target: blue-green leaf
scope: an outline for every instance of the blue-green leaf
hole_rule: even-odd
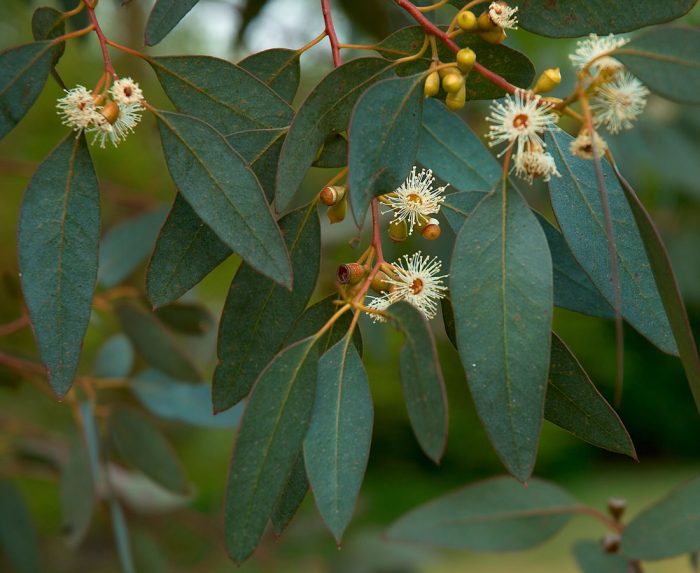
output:
[[[0,480],[0,547],[18,573],[40,573],[44,571],[39,558],[39,548],[37,536],[27,507],[19,492],[10,481]]]
[[[68,459],[62,470],[60,484],[60,495],[62,522],[62,533],[69,547],[76,548],[80,543],[89,529],[96,503],[95,477],[92,472],[89,454],[83,441],[79,439],[73,442]]]
[[[629,573],[634,570],[630,568],[630,564],[628,559],[618,553],[609,553],[604,550],[600,542],[590,541],[578,541],[573,548],[573,554],[577,564],[583,573]]]
[[[152,46],[160,42],[200,0],[156,0],[149,15],[146,25],[145,36],[145,45]]]
[[[266,84],[288,103],[291,104],[297,92],[300,81],[300,52],[294,50],[274,48],[251,54],[239,62],[238,66],[244,69]]]
[[[276,503],[271,516],[271,524],[274,531],[277,535],[281,535],[291,521],[307,494],[309,487],[306,471],[304,463],[303,451],[299,451],[297,459],[280,496]]]
[[[88,325],[97,275],[100,216],[98,183],[84,137],[77,138],[70,134],[39,167],[27,187],[21,209],[18,234],[20,267],[23,291],[32,321],[41,358],[47,368],[51,386],[58,397],[63,397],[71,386],[77,369],[83,338]]]
[[[102,345],[96,358],[93,370],[94,375],[101,378],[126,378],[131,371],[134,361],[134,350],[127,336],[119,334],[111,337]]]

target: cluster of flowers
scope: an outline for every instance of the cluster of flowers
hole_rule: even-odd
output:
[[[63,124],[68,126],[80,135],[83,131],[94,135],[92,143],[99,142],[101,147],[105,148],[105,143],[108,139],[115,147],[132,132],[141,119],[143,94],[138,84],[130,78],[120,78],[113,83],[109,90],[110,99],[104,94],[96,96],[92,91],[80,85],[70,90],[66,90],[66,95],[57,101],[58,114],[63,118]]]
[[[623,130],[633,128],[633,123],[644,110],[649,90],[635,77],[625,69],[621,62],[608,54],[628,43],[629,39],[613,36],[599,37],[594,33],[587,38],[578,42],[576,52],[570,56],[572,63],[580,72],[584,72],[591,78],[588,88],[590,95],[590,109],[595,127],[603,126],[612,134],[616,134]],[[593,139],[598,153],[603,154],[608,149],[604,139],[594,132],[592,137],[584,127],[570,147],[572,154],[587,159],[593,159]]]

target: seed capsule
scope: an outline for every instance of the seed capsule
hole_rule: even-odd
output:
[[[425,97],[432,97],[436,96],[439,92],[440,86],[440,77],[438,72],[434,71],[427,76],[424,86],[424,93]]]
[[[366,268],[357,263],[347,263],[339,266],[337,272],[337,279],[340,284],[358,284],[366,274]]]
[[[467,47],[462,49],[457,53],[456,57],[456,61],[458,66],[462,72],[464,74],[468,73],[473,67],[476,60],[476,56],[475,52],[471,49]]]
[[[320,201],[326,205],[329,206],[335,205],[344,198],[347,188],[346,186],[327,186],[322,189],[319,195]]]
[[[478,22],[477,18],[473,12],[468,10],[462,12],[458,15],[457,22],[458,26],[463,30],[467,32],[471,32],[475,31],[478,27]]]

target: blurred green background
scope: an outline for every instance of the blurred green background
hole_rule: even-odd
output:
[[[359,504],[340,552],[315,512],[310,494],[286,534],[279,540],[269,536],[243,571],[322,572],[573,572],[577,569],[568,552],[574,539],[602,537],[603,529],[589,518],[577,517],[555,540],[533,551],[511,555],[480,555],[388,544],[381,539],[382,530],[405,511],[452,488],[503,472],[475,415],[461,367],[437,319],[435,325],[450,401],[450,440],[445,458],[438,468],[425,458],[414,440],[402,402],[397,363],[401,337],[385,326],[362,323],[365,357],[376,408],[371,457]],[[625,331],[625,393],[620,413],[637,447],[640,463],[595,449],[545,421],[536,473],[569,489],[582,501],[603,509],[610,495],[628,499],[630,515],[686,479],[700,474],[700,424],[679,361],[662,354],[629,328]],[[41,539],[41,559],[47,572],[119,572],[107,511],[101,507],[84,542],[76,551],[67,550],[61,538],[57,472],[42,461],[44,449],[60,453],[77,430],[69,410],[0,365],[0,478],[9,478],[22,491]],[[696,333],[700,326],[700,111],[653,98],[637,128],[610,142],[622,168],[652,212],[670,250]],[[221,506],[234,433],[169,423],[161,425],[176,447],[196,491],[191,501],[170,500],[126,508],[139,573],[167,571],[210,573],[234,570],[223,550]],[[237,61],[249,52],[277,46],[297,48],[324,29],[317,0],[271,0],[267,1],[203,0],[151,54],[209,54]],[[54,108],[61,89],[50,79],[32,111],[0,145],[0,325],[21,316],[16,249],[16,224],[22,193],[35,167],[65,134]],[[91,148],[103,192],[103,227],[105,231],[138,214],[169,204],[175,193],[164,163],[155,122],[149,116],[119,149]],[[554,324],[609,400],[614,382],[614,332],[610,323],[557,310]],[[387,0],[333,1],[339,36],[343,42],[366,43],[410,22]],[[142,32],[150,1],[102,0],[97,13],[110,39],[143,50]],[[538,69],[561,66],[564,78],[560,96],[573,81],[567,58],[574,41],[554,41],[518,31],[509,34],[508,44],[527,53]],[[332,292],[335,265],[356,259],[353,224],[347,221],[332,228],[324,223],[324,257],[317,295],[321,298]],[[70,43],[58,69],[67,85],[94,85],[101,71],[100,49],[92,36]],[[30,15],[39,2],[1,1],[0,49],[31,40]],[[187,295],[187,300],[202,302],[218,317],[237,263],[233,256]],[[139,60],[114,51],[117,72],[136,78],[152,105],[170,107],[150,69]],[[81,373],[90,374],[98,349],[118,328],[111,313],[95,311],[85,344]],[[329,47],[324,41],[302,57],[303,80],[297,103],[330,68]],[[27,329],[0,338],[0,352],[37,359],[31,332]],[[447,258],[452,238],[446,233],[433,244],[418,243],[388,246],[387,258],[420,248]],[[478,133],[482,132],[486,102],[468,105],[463,115]],[[691,571],[686,559],[644,566],[651,573]],[[198,357],[212,373],[214,328],[198,350]],[[306,182],[317,189],[334,174],[332,170],[313,169]],[[546,192],[536,186],[528,195],[540,211],[548,212]],[[126,283],[143,291],[145,268],[142,264]],[[700,8],[686,17],[689,23],[700,24]]]

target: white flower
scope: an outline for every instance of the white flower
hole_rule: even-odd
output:
[[[590,107],[594,117],[595,126],[604,125],[610,133],[615,134],[624,129],[629,129],[633,126],[633,122],[643,111],[646,105],[646,98],[649,94],[649,90],[635,77],[625,71],[616,75],[614,79],[600,87],[594,94],[590,102]]]
[[[87,133],[94,133],[93,144],[99,141],[101,149],[105,147],[105,144],[108,139],[115,147],[131,133],[133,132],[135,126],[140,122],[141,118],[140,112],[144,109],[140,104],[118,104],[118,115],[111,123],[104,115],[100,114],[100,119],[96,121],[93,126],[87,129]]]
[[[388,296],[389,304],[403,300],[408,302],[423,312],[428,319],[432,319],[436,315],[438,300],[444,298],[447,287],[443,285],[443,280],[448,275],[439,275],[442,267],[440,260],[436,258],[422,257],[420,251],[411,256],[405,255],[393,265],[396,278],[388,276],[387,281],[391,286]]]
[[[570,144],[570,153],[575,156],[586,160],[590,160],[594,159],[593,141],[595,141],[595,146],[597,154],[601,157],[605,154],[608,148],[607,144],[603,138],[596,132],[593,133],[593,137],[592,138],[587,130],[583,129],[578,135]]]
[[[110,93],[114,101],[122,105],[139,104],[143,99],[143,93],[138,83],[129,77],[117,79],[110,88]]]
[[[442,195],[447,186],[433,188],[434,178],[431,170],[423,170],[417,175],[415,165],[404,183],[392,193],[385,196],[384,200],[390,211],[394,213],[394,221],[405,220],[409,226],[409,234],[412,233],[414,225],[419,224],[431,215],[437,213],[444,199]]]
[[[387,309],[392,303],[389,292],[377,297],[371,297],[370,302],[366,305],[368,309],[379,311],[383,311]],[[384,322],[387,320],[380,314],[372,313],[368,313],[371,317],[374,322]]]
[[[612,57],[598,57],[613,51],[629,42],[629,39],[622,37],[616,37],[612,34],[605,37],[600,37],[595,34],[590,34],[588,38],[578,41],[576,50],[574,54],[568,55],[573,65],[580,70],[584,69],[591,61],[596,60],[590,67],[590,71],[592,75],[596,75],[602,69],[612,70],[618,69],[623,67],[621,63]]]
[[[512,98],[509,94],[502,102],[496,101],[492,102],[489,116],[485,119],[495,125],[490,125],[490,132],[485,136],[491,140],[489,145],[493,146],[506,142],[513,142],[517,140],[516,154],[520,155],[527,147],[537,148],[546,147],[540,134],[553,129],[558,117],[551,111],[553,106],[550,102],[542,102],[540,95],[533,95],[523,90],[517,90]]]
[[[551,154],[540,149],[532,151],[524,151],[516,155],[514,159],[514,168],[517,176],[523,178],[531,184],[536,177],[542,177],[545,182],[550,180],[552,176],[562,177],[557,169],[555,161]]]
[[[492,22],[497,26],[503,29],[517,29],[517,24],[518,22],[516,14],[518,10],[518,7],[513,8],[508,6],[504,1],[495,1],[490,4],[488,10],[489,16]]]
[[[70,90],[64,90],[67,94],[57,101],[58,114],[63,118],[63,124],[78,132],[78,134],[91,125],[101,117],[94,101],[91,90],[79,85]]]

